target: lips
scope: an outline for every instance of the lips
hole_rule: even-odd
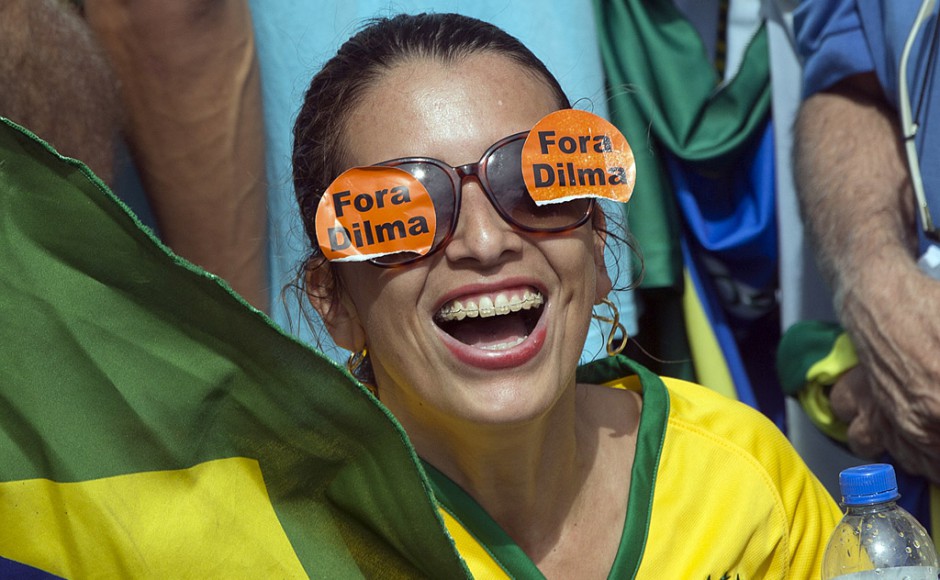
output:
[[[539,324],[545,308],[543,294],[533,287],[526,286],[489,292],[465,294],[442,305],[435,314],[434,321],[445,337],[445,343],[459,359],[475,366],[498,368],[520,364],[535,355],[541,347],[544,337],[544,324]],[[542,332],[534,332],[540,328]]]

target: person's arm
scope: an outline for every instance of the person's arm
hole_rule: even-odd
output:
[[[177,253],[223,278],[252,304],[266,311],[269,303],[266,250],[266,191],[263,124],[259,74],[249,10],[245,0],[84,0],[85,15],[107,53],[118,78],[128,116],[127,135],[134,159],[164,241]]]
[[[104,182],[110,184],[114,171],[115,146],[119,138],[121,116],[118,95],[110,68],[86,23],[74,8],[58,0],[3,0],[0,4],[0,114],[27,128],[57,149],[61,154],[79,159],[91,168]]]
[[[935,315],[940,301],[940,284],[921,273],[916,264],[916,244],[913,199],[895,112],[889,108],[873,74],[851,76],[828,90],[816,94],[805,101],[797,119],[794,164],[801,210],[822,268],[834,291],[836,311],[855,345],[860,363],[859,371],[848,373],[832,388],[833,411],[849,422],[849,445],[860,455],[873,456],[886,448],[906,470],[928,476],[933,482],[940,482],[940,319]]]

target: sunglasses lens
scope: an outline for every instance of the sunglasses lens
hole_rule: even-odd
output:
[[[592,201],[588,198],[581,198],[566,202],[537,206],[529,195],[524,180],[522,169],[522,151],[525,138],[519,138],[493,150],[486,164],[486,175],[487,185],[496,198],[502,212],[510,221],[521,227],[536,231],[554,231],[566,229],[584,222],[592,207]]]
[[[451,230],[454,217],[455,203],[454,186],[450,175],[443,169],[435,164],[418,161],[407,161],[393,166],[412,175],[423,185],[430,195],[433,201],[436,215],[436,226],[435,237],[430,251],[434,251],[444,240]],[[422,256],[413,252],[399,252],[370,260],[375,264],[387,266],[407,263],[417,259]]]
[[[511,138],[491,149],[481,162],[482,171],[476,175],[495,200],[496,208],[506,221],[521,229],[538,232],[561,232],[578,226],[586,222],[590,215],[594,203],[592,198],[579,198],[566,202],[537,206],[530,196],[524,181],[522,169],[522,151],[525,140],[525,133]],[[415,158],[393,161],[385,164],[409,173],[423,185],[432,198],[437,218],[435,236],[430,252],[439,248],[453,231],[456,224],[457,188],[463,186],[455,181],[458,177],[450,168],[433,161]],[[372,259],[372,263],[382,266],[392,266],[410,263],[423,256],[414,252],[399,252]]]

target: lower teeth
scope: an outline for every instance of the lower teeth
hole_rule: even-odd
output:
[[[512,341],[496,344],[481,346],[477,347],[486,350],[491,350],[491,351],[508,349],[518,345],[522,343],[527,337],[520,337]]]

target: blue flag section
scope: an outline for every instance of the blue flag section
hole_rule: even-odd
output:
[[[712,176],[701,169],[670,156],[668,166],[683,222],[682,246],[684,263],[718,344],[738,399],[762,411],[773,420],[781,430],[785,430],[784,396],[775,373],[767,371],[774,368],[776,349],[780,336],[779,310],[776,298],[778,258],[775,204],[775,167],[772,123],[768,122],[753,150],[742,158],[740,165],[729,171]],[[697,369],[716,362],[695,359]]]

